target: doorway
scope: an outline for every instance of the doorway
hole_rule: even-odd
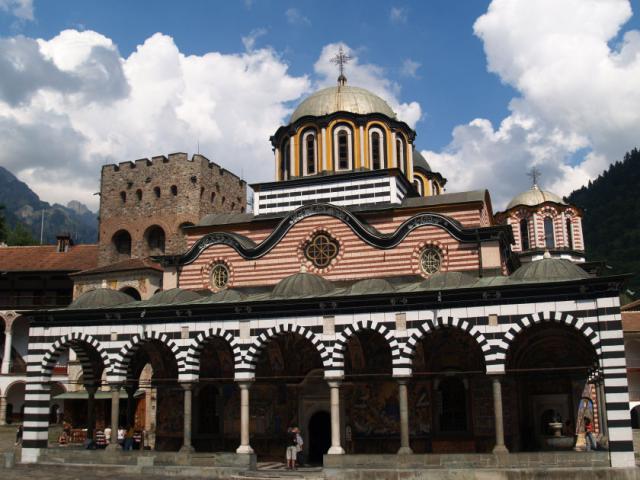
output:
[[[329,449],[331,445],[331,421],[330,414],[326,411],[318,411],[311,416],[308,427],[309,436],[308,463],[314,465],[322,465],[323,460],[323,456]]]

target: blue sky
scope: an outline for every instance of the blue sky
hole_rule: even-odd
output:
[[[503,0],[404,2],[362,1],[245,1],[125,2],[0,0],[0,52],[20,51],[24,71],[0,78],[0,93],[23,89],[7,82],[35,85],[17,97],[0,98],[0,134],[18,129],[26,138],[7,149],[25,159],[19,163],[0,153],[0,163],[16,173],[46,199],[64,202],[71,195],[92,205],[100,164],[180,151],[193,152],[196,141],[202,146],[201,151],[232,170],[246,172],[250,181],[271,179],[269,135],[285,120],[291,108],[314,89],[334,79],[325,61],[340,42],[357,59],[347,69],[347,77],[391,98],[390,103],[406,113],[419,134],[415,144],[449,180],[449,191],[489,187],[498,205],[528,185],[524,172],[534,164],[542,168],[545,184],[565,195],[633,147],[639,132],[633,121],[621,120],[617,130],[598,128],[598,112],[586,110],[583,105],[618,87],[621,77],[632,79],[638,74],[639,1],[562,0],[518,1],[515,9]],[[190,83],[187,71],[238,77],[238,85],[244,85],[242,68],[215,62],[242,57],[245,72],[251,68],[280,69],[278,74],[254,77],[245,88],[264,91],[254,95],[239,87],[236,113],[228,90],[194,84],[185,90],[206,92],[182,104],[167,102],[179,124],[192,117],[212,124],[198,129],[185,127],[170,141],[156,111],[144,111],[150,100],[125,101],[162,76],[173,77],[172,65],[184,70],[180,84]],[[114,113],[124,105],[129,108],[128,119],[142,106],[141,123],[148,123],[148,131],[140,125],[133,141],[117,129],[125,121]],[[224,130],[231,117],[256,132],[247,149],[239,147],[235,131]],[[79,143],[76,147],[36,149],[28,140],[28,135],[51,142]],[[611,93],[605,105],[635,104],[629,89]],[[78,44],[103,47],[114,56],[109,60],[78,52]],[[610,65],[588,86],[576,72],[599,68],[604,58]],[[56,86],[37,78],[43,63],[62,76]],[[157,95],[187,96],[181,87],[158,88]],[[54,115],[44,131],[38,129],[38,112]],[[103,119],[114,128],[95,131],[90,124]],[[38,44],[43,58],[25,55],[33,44]],[[276,81],[281,85],[272,102],[265,100]],[[216,112],[208,115],[198,108],[210,101]],[[54,42],[65,29],[80,33]],[[239,119],[244,111],[256,126],[247,126]],[[49,163],[56,168],[54,175],[42,173]],[[553,39],[565,37],[556,51]],[[104,85],[94,79],[105,72]],[[113,93],[100,98],[99,88]],[[233,137],[234,149],[224,147]],[[548,17],[559,19],[549,27]],[[99,65],[88,73],[87,64]],[[218,60],[206,62],[213,53]],[[79,156],[77,164],[68,157]],[[67,183],[62,191],[57,182]]]

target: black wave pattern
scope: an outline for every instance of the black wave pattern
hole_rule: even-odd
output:
[[[425,226],[435,226],[443,229],[459,241],[464,242],[477,242],[488,237],[496,238],[496,233],[505,233],[501,227],[473,228],[463,228],[459,222],[446,216],[434,213],[420,213],[404,221],[393,233],[385,234],[358,219],[355,215],[343,208],[331,204],[319,203],[300,207],[292,212],[280,222],[269,236],[261,244],[256,244],[250,239],[241,235],[225,232],[213,232],[202,237],[184,254],[172,257],[162,257],[163,263],[171,265],[188,265],[195,261],[203,251],[214,245],[226,245],[236,250],[239,255],[248,260],[257,259],[265,255],[278,244],[291,228],[306,218],[314,216],[330,216],[340,220],[348,226],[357,236],[370,245],[379,249],[391,249],[398,245],[409,233],[418,228]]]

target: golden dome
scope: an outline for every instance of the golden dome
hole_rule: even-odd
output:
[[[380,97],[365,89],[346,85],[339,85],[320,90],[312,94],[300,103],[291,116],[290,122],[292,123],[306,116],[313,116],[317,117],[341,111],[344,111],[357,114],[363,114],[380,113],[395,120],[396,115],[386,101]]]

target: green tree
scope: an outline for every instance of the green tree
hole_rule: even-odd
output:
[[[19,223],[7,233],[7,244],[10,246],[19,246],[38,245],[39,243],[26,228],[23,224]]]

